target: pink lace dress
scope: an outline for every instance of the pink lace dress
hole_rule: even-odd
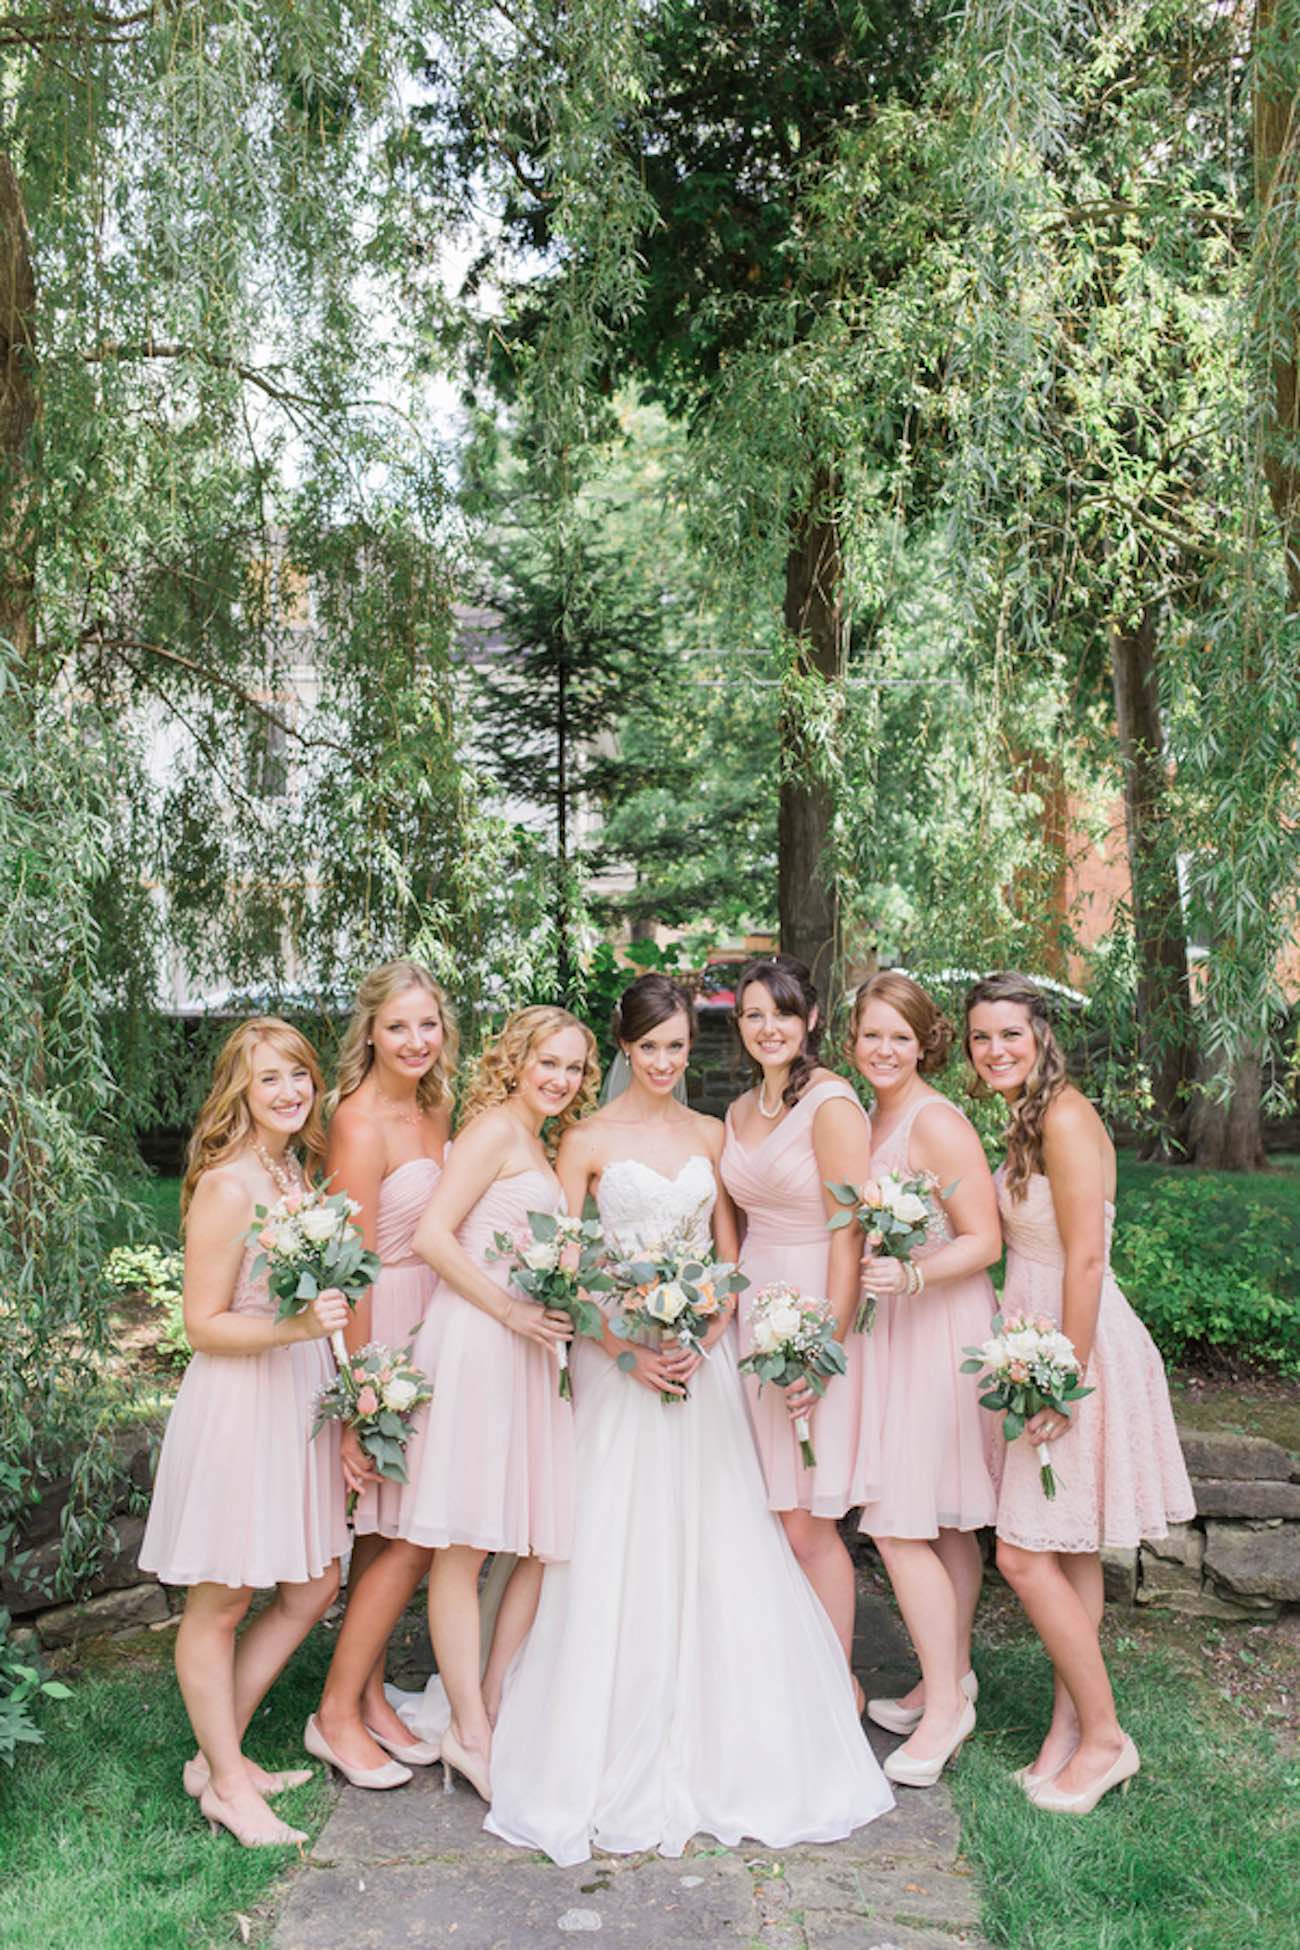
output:
[[[742,1357],[752,1349],[749,1324],[754,1294],[766,1283],[785,1282],[812,1296],[826,1297],[831,1238],[813,1139],[813,1122],[817,1108],[836,1097],[852,1103],[866,1121],[855,1093],[844,1079],[828,1078],[808,1089],[785,1118],[749,1149],[738,1140],[729,1110],[719,1176],[747,1221],[739,1265],[751,1284],[738,1298],[739,1351]],[[783,1391],[745,1374],[746,1392],[771,1510],[801,1509],[838,1520],[852,1505],[851,1479],[857,1453],[859,1416],[879,1413],[872,1375],[864,1370],[867,1354],[863,1335],[847,1335],[848,1372],[831,1379],[812,1416],[812,1438],[817,1460],[815,1471],[804,1467]]]
[[[415,1345],[413,1361],[430,1378],[435,1393],[407,1448],[408,1481],[401,1493],[396,1534],[414,1543],[435,1549],[454,1544],[557,1561],[570,1555],[574,1504],[574,1430],[571,1404],[559,1397],[557,1363],[551,1351],[517,1334],[441,1280],[437,1283]],[[513,1235],[525,1224],[528,1211],[556,1211],[563,1204],[559,1183],[551,1171],[535,1168],[494,1181],[467,1215],[456,1236],[503,1290],[509,1283],[506,1263],[485,1257],[497,1231]]]
[[[336,1367],[326,1338],[271,1347],[258,1354],[193,1354],[166,1427],[139,1564],[167,1584],[186,1586],[209,1581],[235,1588],[306,1582],[320,1576],[345,1548],[344,1490],[339,1459],[339,1423],[329,1422],[317,1437],[311,1436],[316,1398],[333,1377]],[[252,1247],[243,1256],[230,1312],[273,1317],[275,1308],[263,1277],[251,1279]]]
[[[866,1340],[868,1362],[874,1364],[885,1409],[877,1427],[862,1417],[853,1499],[863,1502],[859,1530],[874,1536],[933,1540],[941,1529],[972,1530],[995,1522],[1003,1445],[996,1418],[980,1408],[973,1378],[960,1374],[965,1348],[987,1339],[997,1300],[987,1271],[929,1285],[920,1294],[879,1296],[873,1329]],[[910,1174],[909,1141],[916,1116],[933,1105],[943,1106],[937,1114],[963,1117],[962,1111],[937,1094],[923,1096],[872,1155],[872,1176]],[[919,1265],[953,1241],[953,1230],[941,1206],[939,1219],[915,1256]]]
[[[383,1179],[379,1192],[377,1218],[377,1248],[383,1266],[372,1290],[371,1339],[398,1351],[414,1344],[438,1281],[432,1269],[412,1251],[412,1238],[441,1174],[441,1165],[433,1159],[421,1157],[406,1161]],[[385,1480],[360,1495],[353,1520],[357,1535],[374,1534],[395,1538],[403,1485]]]
[[[1095,1391],[1072,1408],[1070,1430],[1050,1447],[1059,1490],[1052,1501],[1043,1495],[1033,1446],[1023,1436],[1007,1446],[997,1517],[998,1537],[1024,1549],[1088,1554],[1102,1547],[1131,1548],[1144,1538],[1164,1537],[1170,1523],[1190,1521],[1195,1505],[1174,1422],[1163,1364],[1153,1341],[1118,1287],[1108,1266],[1114,1209],[1108,1202],[1106,1210],[1107,1261],[1087,1382]],[[1065,1259],[1048,1180],[1043,1174],[1032,1174],[1021,1201],[1008,1196],[1002,1166],[995,1176],[1007,1247],[1003,1310],[1061,1319]]]

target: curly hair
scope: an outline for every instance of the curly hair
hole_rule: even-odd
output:
[[[1037,1053],[1021,1094],[1010,1107],[1011,1115],[1004,1134],[1007,1149],[1005,1183],[1009,1195],[1015,1202],[1024,1198],[1030,1177],[1043,1169],[1043,1125],[1049,1107],[1068,1085],[1066,1061],[1054,1034],[1047,1002],[1041,990],[1026,977],[1013,971],[999,971],[976,982],[966,995],[964,1048],[967,1058],[971,1060],[969,1015],[980,1004],[1010,1003],[1026,1010]],[[983,1095],[987,1086],[977,1086]]]
[[[324,1112],[327,1119],[359,1086],[374,1065],[372,1040],[375,1017],[381,1008],[395,996],[415,987],[430,994],[443,1024],[443,1045],[434,1063],[417,1084],[416,1101],[421,1111],[428,1112],[450,1103],[459,1050],[459,1032],[455,1013],[441,985],[426,966],[411,959],[398,959],[376,967],[363,977],[358,987],[354,1010],[340,1047],[334,1087],[325,1101]]]
[[[317,1052],[296,1027],[277,1017],[259,1016],[242,1023],[231,1032],[218,1052],[211,1087],[201,1109],[187,1147],[186,1168],[181,1191],[181,1216],[184,1221],[201,1173],[237,1154],[252,1140],[254,1126],[246,1095],[253,1076],[253,1054],[258,1043],[269,1043],[280,1055],[307,1068],[313,1087],[313,1101],[307,1121],[294,1139],[308,1179],[318,1176],[323,1166],[325,1150],[322,1111],[323,1079]]]
[[[787,954],[780,953],[752,959],[743,969],[736,985],[733,1021],[738,1036],[744,993],[753,983],[760,983],[767,988],[779,1012],[797,1017],[805,1024],[802,1048],[792,1063],[782,1099],[787,1107],[793,1107],[808,1085],[820,1061],[819,1051],[823,1030],[822,1021],[812,1022],[819,1001],[810,970],[803,962]],[[762,1067],[745,1051],[755,1082],[761,1082]]]
[[[857,988],[852,1004],[849,1034],[850,1047],[856,1042],[864,1009],[871,1000],[878,1000],[893,1008],[906,1022],[920,1044],[919,1073],[925,1077],[939,1072],[947,1063],[955,1038],[953,1025],[923,988],[911,977],[899,970],[884,970],[870,977]]]
[[[688,1022],[688,1039],[693,1044],[697,1028],[694,998],[683,985],[661,972],[647,971],[635,979],[623,993],[612,1012],[611,1029],[614,1039],[620,1044],[634,1044],[678,1013],[684,1013]]]
[[[553,1156],[565,1132],[595,1107],[600,1075],[596,1041],[590,1029],[567,1010],[553,1005],[531,1005],[513,1013],[482,1051],[468,1086],[461,1117],[461,1129],[484,1110],[505,1103],[515,1090],[526,1063],[541,1041],[566,1029],[578,1029],[584,1040],[585,1052],[582,1082],[574,1098],[557,1117],[548,1121],[545,1139],[548,1152]]]

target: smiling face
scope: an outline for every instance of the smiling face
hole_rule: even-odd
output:
[[[678,1010],[662,1023],[649,1030],[635,1042],[622,1042],[621,1047],[636,1080],[653,1095],[663,1097],[670,1095],[686,1068],[691,1046],[689,1021],[685,1010]]]
[[[437,1000],[427,989],[417,985],[400,991],[376,1009],[371,1027],[374,1061],[382,1083],[386,1078],[395,1089],[400,1083],[415,1084],[432,1069],[444,1045],[444,1025]]]
[[[763,981],[750,981],[739,999],[737,1019],[742,1042],[748,1055],[765,1069],[785,1069],[795,1062],[804,1048],[806,1029],[816,1023],[816,1013],[814,1009],[807,1026],[799,1013],[781,1008]]]
[[[269,1040],[256,1042],[251,1052],[250,1075],[245,1094],[256,1135],[269,1147],[277,1150],[304,1126],[311,1112],[315,1091],[310,1070],[298,1057],[286,1054]]]
[[[568,1107],[582,1086],[588,1059],[587,1041],[578,1027],[566,1027],[538,1039],[529,1051],[518,1076],[516,1090],[517,1100],[525,1109],[543,1120],[558,1116]]]
[[[922,1053],[920,1042],[906,1019],[898,1010],[879,998],[871,998],[861,1007],[852,1054],[855,1067],[878,1095],[886,1095],[911,1081],[916,1076]]]
[[[1010,1002],[980,1002],[970,1010],[967,1023],[967,1040],[970,1057],[979,1079],[991,1090],[1008,1097],[1016,1096],[1024,1088],[1037,1060],[1038,1050],[1029,1011],[1022,1004]]]

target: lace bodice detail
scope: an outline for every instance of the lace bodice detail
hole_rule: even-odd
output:
[[[1022,1199],[1012,1200],[1005,1183],[1006,1168],[1004,1162],[993,1175],[1007,1249],[1026,1260],[1064,1272],[1065,1250],[1057,1225],[1050,1185],[1045,1173],[1031,1173]],[[1105,1248],[1108,1274],[1115,1213],[1113,1203],[1105,1201]]]
[[[259,1246],[251,1244],[246,1247],[241,1261],[229,1310],[233,1313],[270,1316],[275,1312],[277,1303],[271,1297],[268,1285],[268,1273],[265,1268],[256,1278],[252,1274],[252,1267],[261,1250]]]
[[[682,1239],[700,1253],[711,1251],[711,1217],[717,1192],[711,1159],[702,1154],[691,1157],[674,1176],[666,1175],[637,1159],[618,1160],[604,1167],[597,1190],[597,1206],[607,1242],[616,1252],[627,1256],[651,1249],[670,1236]]]

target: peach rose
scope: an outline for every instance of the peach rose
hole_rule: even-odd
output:
[[[369,1385],[361,1387],[356,1402],[357,1413],[364,1418],[374,1415],[379,1407],[379,1398],[374,1388]]]
[[[581,1247],[577,1241],[569,1240],[564,1243],[559,1253],[558,1270],[567,1275],[571,1276],[577,1273],[581,1259]]]

